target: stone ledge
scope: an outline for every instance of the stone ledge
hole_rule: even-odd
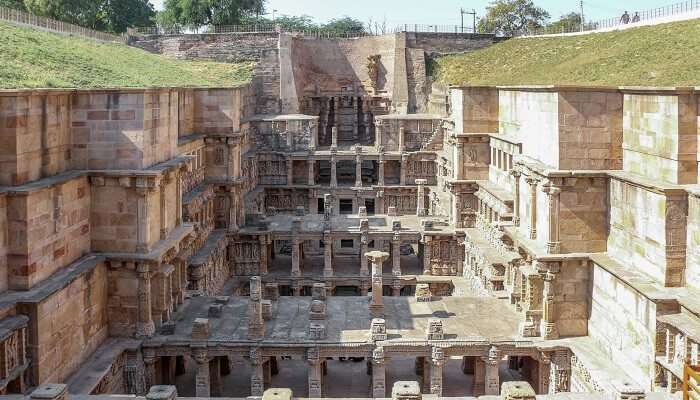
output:
[[[107,338],[100,346],[86,361],[82,363],[80,368],[67,379],[66,383],[71,394],[90,394],[110,370],[113,364],[125,350],[137,350],[141,343],[140,340],[120,338]]]

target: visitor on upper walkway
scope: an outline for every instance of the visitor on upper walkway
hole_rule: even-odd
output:
[[[635,12],[635,14],[632,18],[631,22],[634,23],[640,22],[640,17],[639,12]]]
[[[628,24],[630,21],[630,16],[628,12],[626,10],[621,17],[620,20],[620,22],[623,24]]]

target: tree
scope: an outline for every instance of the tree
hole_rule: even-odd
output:
[[[581,27],[581,17],[580,13],[571,12],[562,16],[561,16],[559,20],[550,24],[546,28],[547,32],[553,33],[566,32],[570,32],[579,31]]]
[[[117,33],[123,33],[129,27],[150,25],[155,14],[155,10],[149,0],[24,0],[24,4],[29,12],[39,15],[82,26],[93,29]],[[18,2],[21,0],[8,0]]]
[[[0,7],[3,7],[10,8],[22,11],[26,11],[26,8],[23,0],[0,0]]]
[[[120,33],[124,32],[130,27],[139,27],[151,25],[156,14],[154,7],[149,0],[105,0],[101,8],[100,18],[97,22],[97,29]]]
[[[324,24],[321,28],[326,31],[330,31],[342,33],[360,33],[365,32],[365,28],[363,23],[356,19],[352,18],[348,16],[343,17],[330,20],[328,23]]]
[[[24,3],[29,12],[38,15],[90,28],[94,28],[98,19],[100,8],[100,1],[88,0],[25,0]]]
[[[202,26],[223,25],[233,25],[241,23],[246,17],[258,16],[264,13],[264,6],[265,0],[166,0],[164,6],[164,10],[158,17],[158,22],[166,28],[175,25],[180,25],[197,30]]]
[[[487,9],[487,15],[480,19],[478,25],[479,32],[493,32],[507,36],[512,36],[526,33],[535,29],[541,28],[550,17],[547,11],[535,5],[532,0],[494,0]]]

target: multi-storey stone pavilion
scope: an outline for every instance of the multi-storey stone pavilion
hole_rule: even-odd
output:
[[[506,381],[528,382],[537,394],[584,392],[584,398],[641,398],[651,392],[678,392],[684,363],[697,364],[700,339],[700,187],[698,183],[699,92],[692,88],[563,87],[438,87],[426,75],[426,56],[486,46],[496,39],[488,35],[401,34],[355,39],[315,39],[283,34],[193,35],[131,38],[132,45],[183,57],[238,59],[251,54],[259,63],[251,84],[233,88],[168,88],[89,90],[21,90],[0,92],[0,382],[3,394],[22,393],[46,383],[66,383],[70,394],[145,394],[154,385],[174,385],[182,396],[259,397],[268,388],[290,388],[300,397],[389,397],[396,381],[416,381],[422,393],[458,397],[497,395]],[[48,389],[35,396],[58,397]]]

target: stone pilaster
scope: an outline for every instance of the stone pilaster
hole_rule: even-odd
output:
[[[264,373],[263,366],[264,362],[260,349],[256,348],[252,348],[249,353],[249,357],[251,365],[251,396],[262,396],[264,392]]]
[[[302,241],[298,239],[292,239],[292,265],[291,276],[296,277],[301,277],[301,270],[300,266],[301,262],[301,249]]]
[[[308,398],[323,398],[323,383],[322,362],[317,348],[313,348],[308,350],[307,351],[307,361],[309,365],[308,372]]]
[[[259,271],[261,275],[267,275],[269,266],[268,254],[269,250],[267,237],[263,235],[264,236],[259,236],[259,248],[260,256]]]
[[[431,244],[432,238],[429,236],[424,236],[422,242],[423,240],[423,275],[432,275],[432,265],[431,261],[432,257]]]
[[[374,349],[372,357],[372,391],[371,396],[374,398],[385,398],[386,394],[386,384],[385,361],[384,351],[383,347],[378,347]]]
[[[338,185],[337,180],[337,150],[334,148],[332,148],[330,154],[330,164],[331,168],[330,185],[331,188],[337,188]]]
[[[378,152],[383,146],[382,142],[383,140],[382,136],[383,134],[383,130],[384,126],[382,122],[378,120],[375,120],[375,147]]]
[[[543,339],[558,339],[559,335],[556,320],[556,308],[554,286],[555,274],[549,271],[544,273],[542,277],[543,281],[543,315],[542,317],[540,331],[542,335]]]
[[[380,186],[384,186],[385,184],[385,162],[386,164],[385,158],[383,150],[379,155],[378,164],[378,185]]]
[[[407,181],[407,170],[408,158],[408,154],[404,153],[401,154],[400,169],[400,184],[401,186],[405,186]]]
[[[363,256],[368,253],[368,248],[369,238],[367,232],[361,232],[360,247],[361,245],[360,254],[361,254],[360,259],[361,262],[360,267],[360,276],[369,276],[368,260],[366,256]]]
[[[165,240],[168,234],[167,223],[168,225],[168,209],[166,201],[166,191],[167,185],[171,183],[170,173],[166,173],[163,180],[162,179],[159,192],[160,212],[160,240]]]
[[[551,360],[548,352],[542,352],[539,357],[538,380],[538,388],[537,392],[542,394],[549,393],[549,388],[550,370]]]
[[[501,352],[494,346],[492,346],[487,357],[484,359],[485,365],[485,395],[498,395],[500,390],[499,365],[501,357]]]
[[[260,278],[261,277],[255,276],[250,278],[250,292],[248,316],[248,335],[249,339],[258,339],[263,337],[265,329],[264,325],[264,321],[262,313],[262,286]]]
[[[529,229],[530,239],[534,240],[537,239],[537,188],[539,180],[531,177],[527,177],[526,180],[530,187],[530,214]]]
[[[182,170],[179,170],[176,177],[176,211],[175,209],[176,217],[176,226],[180,226],[183,222],[182,211],[183,207],[182,206],[182,197],[183,193],[182,192]]]
[[[210,367],[208,353],[206,347],[192,348],[192,354],[197,366],[195,378],[195,393],[196,397],[211,397],[210,380]]]
[[[152,316],[151,297],[151,276],[150,265],[145,262],[141,262],[136,265],[136,269],[138,282],[137,294],[138,306],[138,319],[136,329],[136,336],[140,338],[151,337],[155,331],[155,327]]]
[[[464,143],[460,142],[457,142],[454,148],[454,152],[453,173],[454,179],[459,180],[464,180]]]
[[[158,359],[156,355],[155,350],[150,348],[143,348],[142,352],[144,365],[144,374],[145,386],[148,388],[158,384],[156,376],[156,363]]]
[[[417,209],[416,216],[427,216],[426,210],[425,201],[425,185],[427,184],[427,180],[423,179],[416,179],[415,182],[418,186],[417,187]]]
[[[338,146],[338,128],[337,126],[333,126],[332,129],[332,140],[331,147],[333,148],[337,148]]]
[[[561,189],[550,184],[543,187],[543,191],[547,194],[548,214],[548,231],[547,252],[550,254],[559,254],[561,245],[560,238],[560,220],[559,216],[560,212],[560,197]]]
[[[399,152],[403,152],[405,147],[405,129],[404,122],[402,121],[400,122],[399,123],[399,135],[398,140]]]
[[[137,201],[137,244],[136,248],[137,252],[145,253],[150,250],[150,231],[148,225],[149,221],[151,220],[149,216],[149,195],[151,191],[148,187],[142,186],[137,186],[136,191],[138,196]],[[140,184],[144,185],[148,184],[139,179],[136,185]]]
[[[393,234],[391,249],[392,247],[392,276],[402,276],[401,263],[401,240],[399,231],[394,231],[394,236]]]
[[[229,211],[228,215],[229,219],[228,224],[228,232],[237,232],[239,229],[237,218],[237,214],[238,208],[237,189],[234,187],[230,187],[228,193],[229,203]]]
[[[361,153],[362,150],[359,144],[356,148],[356,170],[355,172],[356,176],[355,183],[355,187],[361,187],[363,186],[362,177],[362,163],[363,161]]]
[[[513,179],[513,192],[514,196],[513,215],[513,222],[515,226],[520,226],[520,183],[521,173],[518,169],[514,169],[509,172]]]
[[[370,305],[370,309],[372,316],[376,318],[385,316],[384,315],[383,286],[382,271],[383,262],[388,258],[389,254],[381,251],[375,251],[366,253],[367,258],[372,262],[372,297]]]
[[[315,165],[316,161],[314,160],[307,160],[308,176],[308,185],[310,186],[314,186],[315,184]]]
[[[433,347],[431,356],[430,379],[430,393],[437,396],[439,399],[442,395],[443,387],[443,367],[445,360],[443,349],[439,347]]]
[[[324,247],[324,277],[332,277],[334,273],[333,268],[333,244],[332,235],[330,231],[325,231],[323,235]]]

